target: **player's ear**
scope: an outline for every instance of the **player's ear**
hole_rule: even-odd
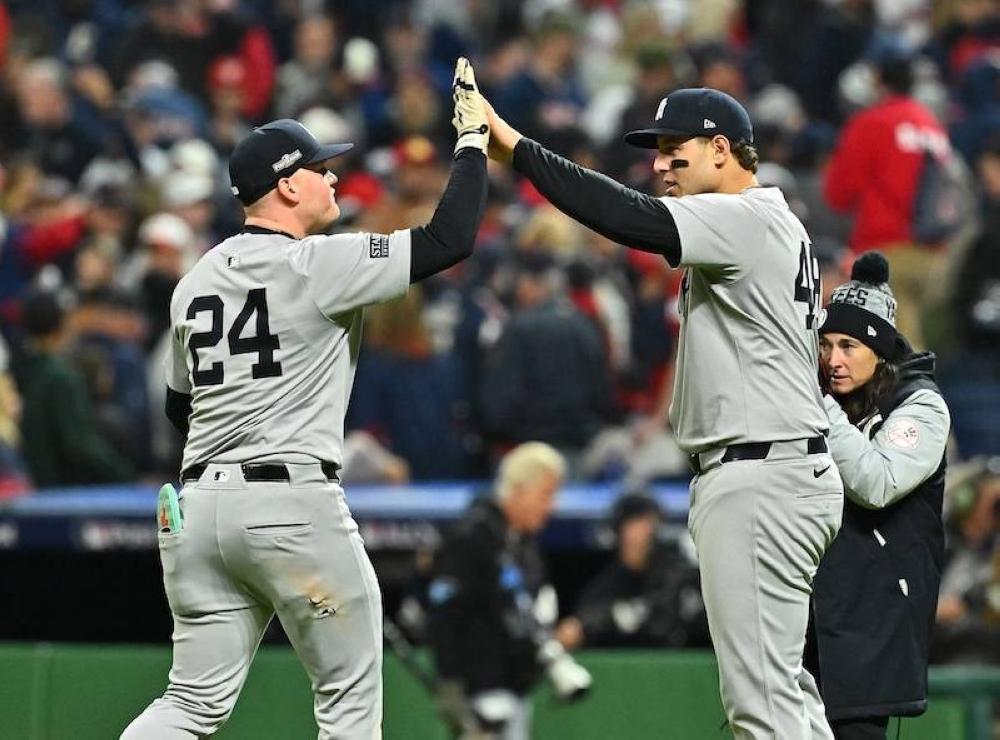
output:
[[[298,199],[298,191],[295,184],[289,176],[278,180],[277,191],[285,198],[297,203]]]
[[[724,136],[718,135],[712,138],[711,143],[714,164],[718,167],[723,166],[728,155],[731,154],[731,146],[729,140]]]

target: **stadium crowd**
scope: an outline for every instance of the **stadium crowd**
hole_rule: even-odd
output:
[[[167,305],[174,285],[211,245],[238,229],[243,218],[224,167],[231,147],[257,124],[279,117],[297,117],[323,141],[356,141],[353,152],[337,160],[339,228],[385,232],[425,223],[443,188],[451,145],[450,71],[459,54],[473,58],[483,90],[509,123],[552,149],[640,189],[657,192],[648,152],[623,145],[622,132],[645,125],[668,90],[694,86],[716,87],[743,101],[754,119],[762,184],[779,186],[809,229],[828,289],[844,282],[854,257],[870,248],[911,265],[915,283],[895,286],[911,340],[938,353],[940,383],[952,412],[954,460],[982,460],[1000,453],[1000,0],[802,0],[792,13],[784,0],[338,0],[11,0],[0,8],[0,498],[62,485],[175,478],[181,443],[161,412]],[[515,173],[492,170],[488,207],[473,258],[369,313],[349,421],[346,481],[488,479],[503,452],[528,439],[548,442],[565,455],[574,479],[623,481],[625,486],[689,473],[667,425],[680,277],[659,257],[621,248],[561,215]],[[915,244],[910,222],[920,171],[898,166],[871,115],[888,94],[907,101],[902,113],[940,126],[941,139],[925,146],[944,157],[950,149],[968,210],[961,229],[932,244]],[[956,546],[970,549],[966,577],[948,581],[957,596],[944,604],[954,625],[974,607],[996,615],[988,598],[998,515],[990,506],[965,503],[953,517]]]

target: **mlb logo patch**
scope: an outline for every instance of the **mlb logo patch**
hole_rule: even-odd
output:
[[[380,234],[369,234],[370,258],[384,258],[389,256],[389,236]]]

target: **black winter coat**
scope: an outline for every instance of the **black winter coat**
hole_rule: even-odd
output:
[[[540,551],[534,539],[519,536],[508,529],[505,516],[491,497],[475,501],[447,538],[435,556],[432,578],[428,591],[429,621],[429,641],[440,678],[461,681],[468,695],[491,689],[507,689],[525,696],[542,673],[537,655],[543,635],[532,610],[533,600],[544,581],[544,569]]]
[[[946,462],[943,458],[935,472],[908,495],[883,509],[869,510],[845,499],[842,529],[824,556],[815,579],[807,665],[817,674],[828,717],[833,720],[867,717],[908,716],[923,714],[927,705],[927,671],[930,635],[935,616],[944,551],[942,504]],[[883,420],[912,394],[925,388],[939,392],[933,378],[933,355],[917,355],[902,364],[900,381],[890,398],[879,404]],[[868,432],[873,437],[881,425],[881,421]]]

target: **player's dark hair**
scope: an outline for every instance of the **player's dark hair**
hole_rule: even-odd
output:
[[[861,387],[837,399],[851,423],[856,424],[867,418],[877,411],[879,401],[885,398],[895,390],[899,380],[899,370],[898,365],[887,360],[880,360],[871,379]]]
[[[753,144],[745,141],[741,141],[731,145],[731,150],[733,154],[742,168],[752,173],[756,173],[758,168],[759,160],[758,152]]]

